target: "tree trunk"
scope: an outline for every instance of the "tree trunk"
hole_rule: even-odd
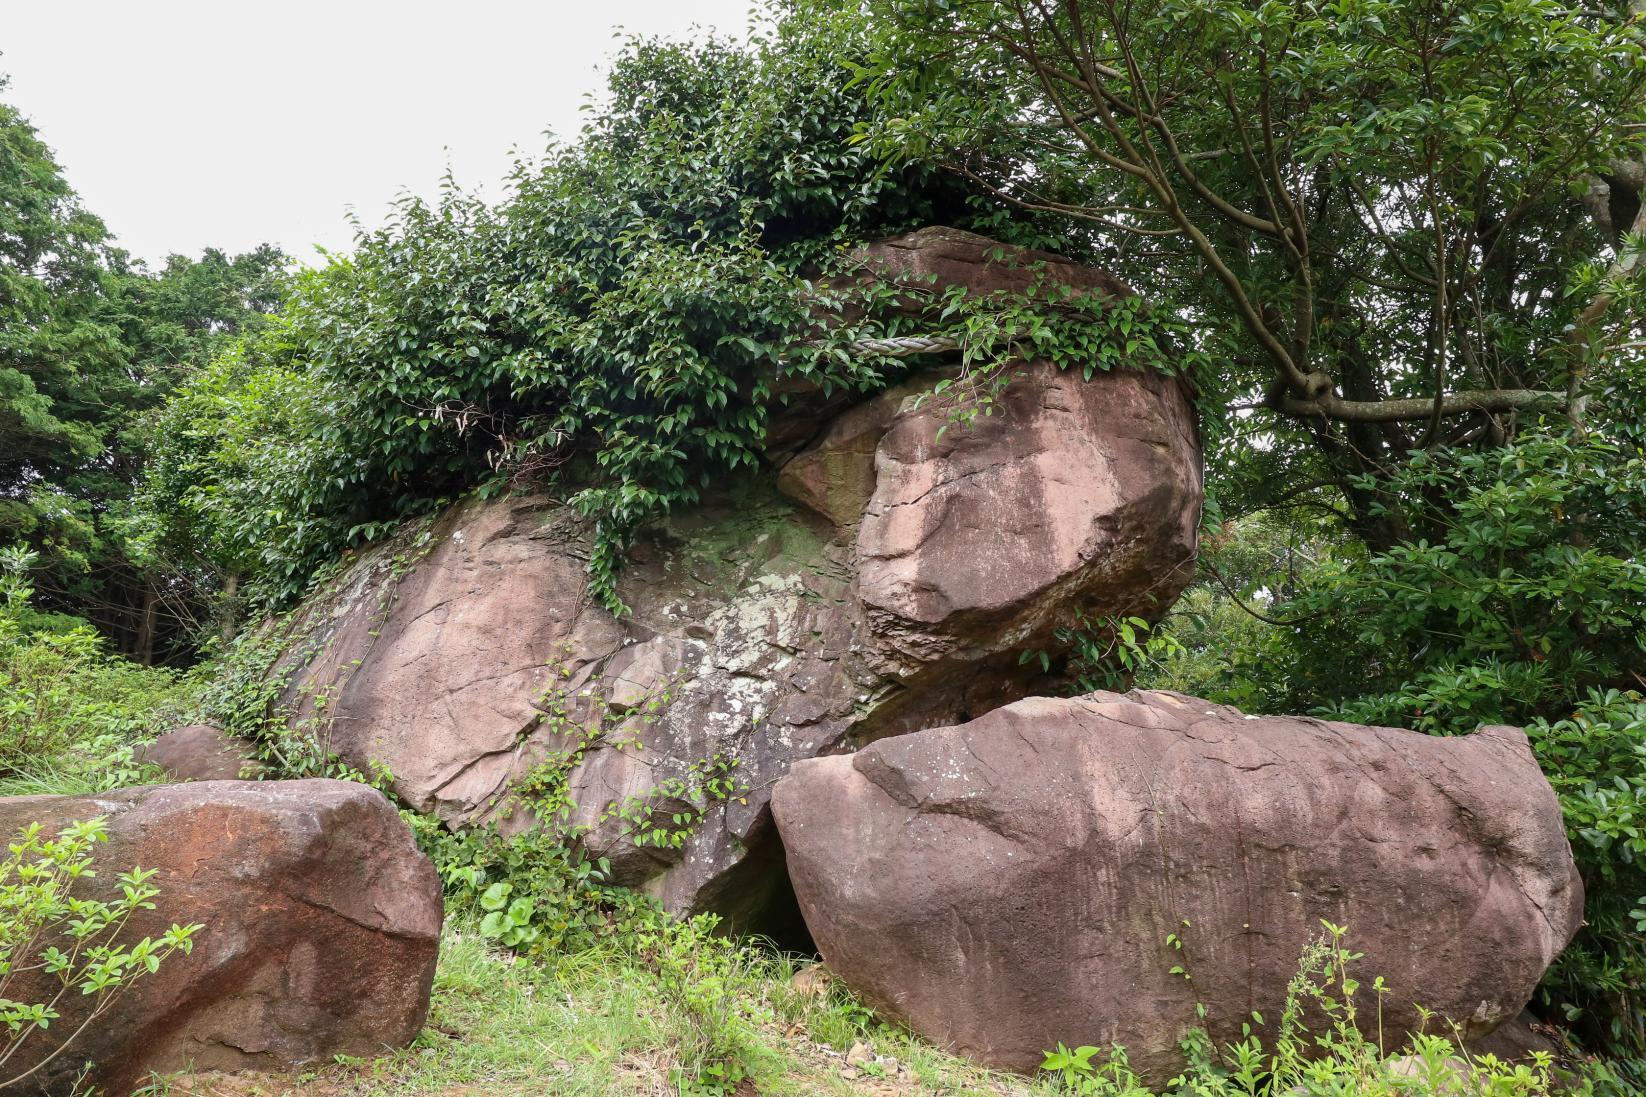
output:
[[[238,572],[231,572],[224,579],[219,608],[219,629],[221,638],[225,644],[232,642],[236,636],[238,615],[237,601],[240,578]]]
[[[143,587],[143,597],[137,633],[134,645],[134,656],[139,663],[145,666],[152,666],[153,662],[159,603],[159,596],[152,583],[146,580]]]

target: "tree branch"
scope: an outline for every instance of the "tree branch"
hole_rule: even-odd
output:
[[[1478,412],[1497,414],[1520,410],[1558,411],[1565,407],[1565,395],[1559,392],[1524,389],[1466,390],[1437,398],[1429,397],[1377,400],[1347,400],[1330,393],[1312,400],[1304,400],[1283,394],[1267,403],[1271,409],[1296,418],[1315,418],[1351,422],[1389,422],[1429,420],[1438,413],[1442,418]]]

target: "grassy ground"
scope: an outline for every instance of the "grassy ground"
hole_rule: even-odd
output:
[[[446,932],[428,1025],[414,1045],[376,1060],[336,1064],[299,1076],[198,1074],[156,1079],[153,1097],[345,1097],[616,1095],[674,1097],[681,1092],[676,1076],[703,1041],[702,1012],[685,1006],[636,957],[597,951],[573,957],[553,966],[522,960],[488,946],[471,927],[458,923]],[[725,989],[751,1076],[731,1091],[736,1097],[826,1095],[999,1097],[1053,1092],[1025,1080],[985,1072],[890,1027],[877,1023],[822,973],[774,956],[752,960]]]

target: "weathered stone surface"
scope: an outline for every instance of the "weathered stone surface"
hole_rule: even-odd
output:
[[[1178,1045],[1202,1001],[1216,1041],[1232,1041],[1255,1009],[1274,1025],[1303,947],[1321,932],[1321,918],[1348,927],[1363,983],[1384,976],[1383,1024],[1391,1037],[1417,1027],[1416,1003],[1456,1020],[1472,1038],[1516,1016],[1581,921],[1582,895],[1557,802],[1518,728],[1496,727],[1453,739],[1300,718],[1254,717],[1179,694],[1138,692],[1020,701],[966,724],[880,741],[853,755],[798,762],[774,790],[773,807],[802,911],[831,970],[877,1006],[942,1044],[994,1066],[1027,1071],[1056,1043],[1124,1044],[1142,1075],[1158,1084],[1183,1065]],[[1183,954],[1167,946],[1170,933],[1183,936]],[[1170,969],[1187,962],[1193,985]]]
[[[1036,362],[1019,368],[994,415],[941,433],[950,410],[914,399],[934,378],[917,379],[823,423],[781,470],[727,482],[706,504],[641,535],[619,588],[632,613],[618,620],[590,602],[584,587],[589,532],[571,513],[539,497],[469,501],[361,557],[292,621],[283,668],[293,673],[288,698],[325,743],[355,765],[386,764],[406,800],[455,824],[511,818],[510,792],[546,760],[568,757],[570,791],[590,849],[611,858],[618,881],[645,888],[676,910],[713,909],[755,923],[782,883],[768,790],[795,760],[846,751],[884,736],[971,718],[1045,685],[1039,666],[1020,665],[1023,648],[1055,648],[1054,631],[1085,614],[1161,615],[1188,581],[1203,488],[1192,404],[1177,381],[1132,370],[1097,375],[1089,383]],[[681,844],[635,842],[640,819],[678,815],[691,803],[706,814]],[[716,796],[705,778],[729,773],[736,791]],[[973,261],[956,268],[969,279],[990,268]]]
[[[134,915],[121,940],[159,934],[172,923],[203,923],[191,955],[172,955],[157,973],[136,983],[64,1053],[27,1084],[46,1093],[67,1093],[84,1063],[95,1062],[93,1078],[103,1093],[128,1093],[152,1071],[199,1069],[286,1069],[343,1054],[369,1056],[411,1041],[423,1025],[436,962],[443,907],[438,876],[387,799],[365,786],[328,779],[285,782],[212,781],[136,788],[93,796],[0,798],[0,832],[11,834],[36,820],[53,829],[71,821],[106,816],[109,841],[97,849],[98,878],[88,893],[113,887],[115,874],[136,865],[156,870],[157,910]],[[58,1006],[65,1016],[48,1031],[54,1037],[77,1026],[85,1003],[68,995]],[[11,997],[36,1001],[45,981],[40,975],[12,987]]]
[[[946,226],[932,226],[867,245],[857,251],[870,277],[938,293],[952,285],[964,285],[973,293],[1011,292],[1020,294],[1056,286],[1114,297],[1134,296],[1136,291],[1106,271],[1073,262],[1052,252],[1006,246],[985,236]]]
[[[1468,1049],[1472,1056],[1492,1055],[1505,1062],[1532,1062],[1535,1055],[1542,1054],[1548,1056],[1557,1063],[1570,1054],[1560,1038],[1559,1030],[1540,1020],[1529,1011],[1524,1011],[1490,1032],[1469,1042]]]
[[[134,752],[138,761],[156,765],[177,781],[233,780],[258,777],[264,769],[250,744],[210,725],[188,725],[170,731]]]

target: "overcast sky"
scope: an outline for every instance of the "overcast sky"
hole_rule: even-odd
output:
[[[31,118],[89,209],[103,218],[129,251],[151,260],[213,246],[240,252],[268,240],[308,263],[316,260],[315,245],[344,250],[352,237],[345,216],[350,206],[371,223],[401,189],[432,195],[449,162],[460,184],[495,196],[515,148],[534,153],[544,148],[544,130],[575,136],[585,95],[600,88],[618,27],[634,33],[680,36],[696,25],[743,35],[752,0],[447,0],[294,0],[258,4],[234,0],[0,0],[0,70],[13,78],[5,98]]]

